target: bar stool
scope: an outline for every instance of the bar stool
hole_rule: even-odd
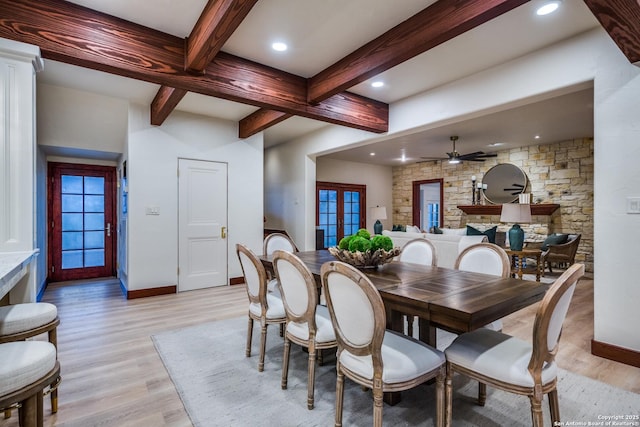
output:
[[[23,342],[12,342],[0,344],[0,408],[8,407],[17,403],[20,405],[19,412],[19,426],[24,427],[41,427],[43,423],[43,391],[48,386],[56,387],[60,374],[60,367],[57,359],[56,348],[52,343],[41,341],[25,341]]]
[[[18,341],[23,341],[27,339],[44,333],[48,333],[48,340],[56,349],[56,359],[57,357],[57,327],[59,323],[59,319],[57,315],[57,308],[54,304],[38,302],[40,303],[23,303],[4,306],[0,306],[0,344]],[[53,413],[56,413],[58,408],[58,398],[57,389],[51,390],[51,408]],[[10,409],[5,412],[5,418],[9,418],[11,414]]]

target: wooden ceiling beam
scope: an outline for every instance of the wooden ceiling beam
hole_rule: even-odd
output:
[[[45,58],[175,88],[291,114],[379,133],[388,130],[388,104],[349,94],[342,94],[322,104],[310,106],[306,101],[307,83],[305,78],[221,52],[206,66],[204,75],[193,75],[184,70],[185,47],[183,39],[61,0],[0,0],[0,37],[37,45]]]
[[[636,0],[584,0],[586,4],[593,14],[629,61],[633,64],[640,66],[640,3]]]
[[[258,0],[209,0],[186,41],[185,62],[184,67],[186,71],[195,74],[201,74],[205,68],[218,53],[224,44],[233,33]],[[151,124],[161,125],[168,116],[175,108],[186,94],[186,91],[173,88],[162,85],[151,104]]]
[[[439,0],[428,7],[340,60],[309,79],[308,98],[309,103],[319,102],[356,85],[418,55],[525,3],[530,0]]]

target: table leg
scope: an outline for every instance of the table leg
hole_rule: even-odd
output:
[[[436,349],[436,328],[430,324],[431,323],[427,320],[419,317],[419,340],[423,342],[428,344]]]

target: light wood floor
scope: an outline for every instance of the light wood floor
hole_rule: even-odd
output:
[[[192,426],[170,379],[150,339],[150,335],[163,331],[246,314],[247,306],[246,292],[241,285],[126,301],[123,297],[117,282],[112,280],[49,285],[44,295],[44,301],[57,304],[61,321],[58,331],[59,354],[63,379],[59,392],[59,413],[50,415],[49,401],[45,397],[45,426],[150,426]],[[577,289],[568,314],[557,359],[560,367],[636,393],[640,393],[640,369],[590,355],[590,342],[593,332],[593,280],[582,280]],[[537,304],[504,319],[504,331],[530,340],[532,321]],[[9,419],[0,421],[0,427],[17,427],[17,415]]]

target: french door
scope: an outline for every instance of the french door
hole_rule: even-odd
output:
[[[364,209],[366,205],[366,185],[344,184],[325,182],[317,182],[316,201],[316,225],[324,231],[324,247],[336,246],[342,238],[356,233],[358,229],[366,227],[366,217]]]
[[[50,162],[49,167],[49,252],[49,277],[51,282],[115,276],[116,220],[115,192],[116,188],[116,171],[115,167],[58,163]]]

